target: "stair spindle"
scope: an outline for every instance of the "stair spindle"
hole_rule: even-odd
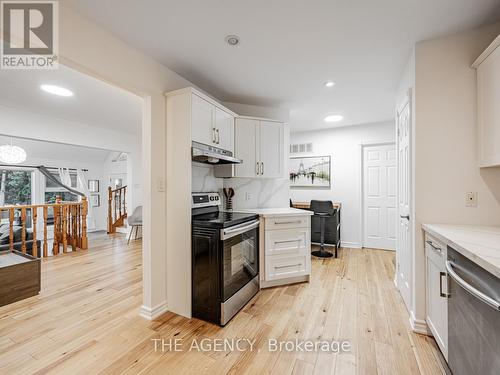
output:
[[[26,246],[26,208],[24,207],[22,208],[21,209],[21,250],[23,254],[25,254],[27,249]]]
[[[32,210],[33,221],[32,219],[33,226],[32,251],[32,256],[37,257],[38,257],[38,253],[37,234],[37,207],[33,207]]]

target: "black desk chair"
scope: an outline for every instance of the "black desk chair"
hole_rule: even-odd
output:
[[[320,244],[320,250],[312,252],[313,255],[319,257],[330,257],[334,255],[330,252],[325,250],[325,244],[335,245],[335,257],[337,257],[338,246],[340,241],[340,212],[334,208],[331,201],[324,201],[312,200],[310,204],[310,210],[314,212],[314,214],[311,218],[311,242]]]

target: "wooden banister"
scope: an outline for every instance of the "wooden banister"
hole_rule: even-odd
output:
[[[4,218],[3,213],[7,213],[9,228],[9,248],[12,249],[16,248],[23,253],[31,252],[32,255],[37,256],[39,248],[37,240],[38,232],[38,209],[42,210],[43,240],[41,243],[41,257],[47,257],[50,255],[48,249],[48,222],[50,209],[53,213],[54,224],[53,222],[54,231],[52,255],[59,255],[59,249],[62,244],[62,253],[68,252],[68,244],[71,245],[71,250],[75,251],[79,248],[83,250],[88,248],[87,227],[86,223],[88,208],[88,202],[85,196],[81,202],[64,202],[58,197],[55,204],[47,204],[8,206],[0,207],[0,217]],[[14,237],[14,230],[15,222],[21,229],[20,239]],[[32,238],[28,239],[28,222],[31,216],[32,226]],[[28,248],[29,241],[32,241],[30,251]]]
[[[127,217],[126,198],[126,193],[127,185],[116,189],[112,189],[112,187],[108,187],[108,220],[107,218],[108,226],[108,234],[115,233],[117,227],[123,226],[124,221]]]

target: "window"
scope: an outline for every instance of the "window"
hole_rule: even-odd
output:
[[[0,206],[11,205],[28,205],[32,203],[32,171],[28,170],[0,169]]]
[[[45,203],[55,203],[56,197],[60,197],[64,201],[78,201],[78,196],[70,192],[66,189],[56,184],[50,180],[46,178],[45,191]],[[71,186],[69,187],[76,188],[77,186],[77,176],[76,172],[70,172]],[[58,172],[51,172],[52,176],[59,181],[61,181]]]

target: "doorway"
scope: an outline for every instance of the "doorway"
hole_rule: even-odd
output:
[[[389,144],[367,145],[363,147],[363,180],[362,189],[363,211],[363,247],[379,249],[396,250],[397,230],[397,157],[396,148],[394,142]]]

